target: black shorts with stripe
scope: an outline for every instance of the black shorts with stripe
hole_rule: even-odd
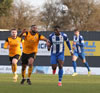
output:
[[[12,65],[12,60],[15,59],[19,60],[20,59],[20,55],[18,54],[14,55],[16,56],[10,57],[9,55],[9,59]]]
[[[35,59],[36,57],[36,53],[34,53],[28,54],[22,53],[22,57],[21,58],[22,64],[28,65],[28,59],[32,57],[33,58]]]

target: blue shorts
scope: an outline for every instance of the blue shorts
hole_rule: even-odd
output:
[[[51,64],[57,64],[58,62],[58,60],[60,60],[64,62],[64,51],[63,53],[53,54],[51,54]]]
[[[77,53],[75,51],[73,55],[82,59],[83,61],[85,58],[85,54],[83,53]]]

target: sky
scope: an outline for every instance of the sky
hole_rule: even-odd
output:
[[[51,1],[49,0],[14,0],[17,1],[22,1],[35,7],[36,8],[37,8],[41,9],[42,5],[46,2]],[[93,0],[97,2],[99,1],[100,2],[99,0]],[[58,0],[52,0],[55,1],[60,1]]]
[[[36,7],[40,7],[48,0],[21,0],[24,1],[26,3],[30,3],[32,5]]]
[[[46,2],[50,0],[21,0],[24,1],[26,3],[32,4],[34,6],[38,8],[38,7],[41,7]],[[94,0],[98,2],[99,0]],[[55,1],[59,1],[59,0],[55,0]],[[16,1],[16,0],[15,0]],[[18,1],[18,0],[17,1]],[[20,0],[19,0],[20,1]]]
[[[36,8],[40,8],[45,2],[49,2],[51,0],[13,0],[16,1],[22,1],[28,4],[30,4],[36,7]],[[52,0],[55,2],[56,1],[60,1],[58,0]]]

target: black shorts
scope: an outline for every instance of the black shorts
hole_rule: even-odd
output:
[[[9,55],[9,59],[12,65],[12,61],[14,58],[18,60],[20,59],[20,55],[18,54],[14,55],[16,56],[10,57]]]
[[[28,59],[31,57],[35,59],[36,57],[36,53],[27,54],[23,53],[22,52],[22,57],[21,58],[22,64],[28,65]]]

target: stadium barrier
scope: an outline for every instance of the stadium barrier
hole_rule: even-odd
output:
[[[92,70],[92,74],[95,75],[100,75],[99,71],[100,69],[100,52],[99,54],[100,50],[100,32],[93,31],[91,32],[84,31],[80,33],[84,36],[85,42],[85,52],[87,60]],[[46,45],[44,41],[40,41],[39,44],[38,49],[39,47],[38,51],[34,66],[35,66],[34,71],[33,69],[33,73],[38,73],[51,74],[52,70],[51,72],[50,61],[50,53],[47,49]],[[9,66],[10,64],[8,55],[9,53],[7,49],[6,50],[4,49],[3,48],[4,43],[6,38],[10,35],[10,32],[8,31],[6,32],[0,32],[0,73],[11,73],[11,67]],[[72,74],[73,71],[72,66],[71,57],[68,49],[66,43],[65,45],[65,55],[64,70],[64,74]],[[78,69],[77,67],[78,73],[83,74],[87,74],[87,70],[84,66],[80,59],[78,59],[77,66],[78,64]],[[64,33],[67,33],[71,43],[72,45],[73,32],[69,31]],[[48,38],[48,37],[51,32],[39,32],[42,34]],[[21,71],[21,61],[19,61],[18,64],[19,65],[18,68],[18,73],[22,72]]]
[[[34,66],[33,72],[31,73],[36,74],[52,74],[52,70],[51,66]],[[9,66],[1,65],[0,68],[0,73],[12,73],[12,71],[11,66]],[[77,67],[77,70],[78,74],[85,75],[89,74],[88,73],[87,69],[84,67]],[[63,68],[64,72],[62,72],[66,75],[69,75],[73,73],[73,67],[68,67],[70,66],[65,67],[65,65]],[[91,75],[100,75],[100,67],[91,67]],[[17,69],[17,73],[20,74],[21,74],[21,66],[18,66]],[[28,73],[28,68],[27,66],[26,73]],[[58,69],[57,67],[56,74],[58,74]]]

